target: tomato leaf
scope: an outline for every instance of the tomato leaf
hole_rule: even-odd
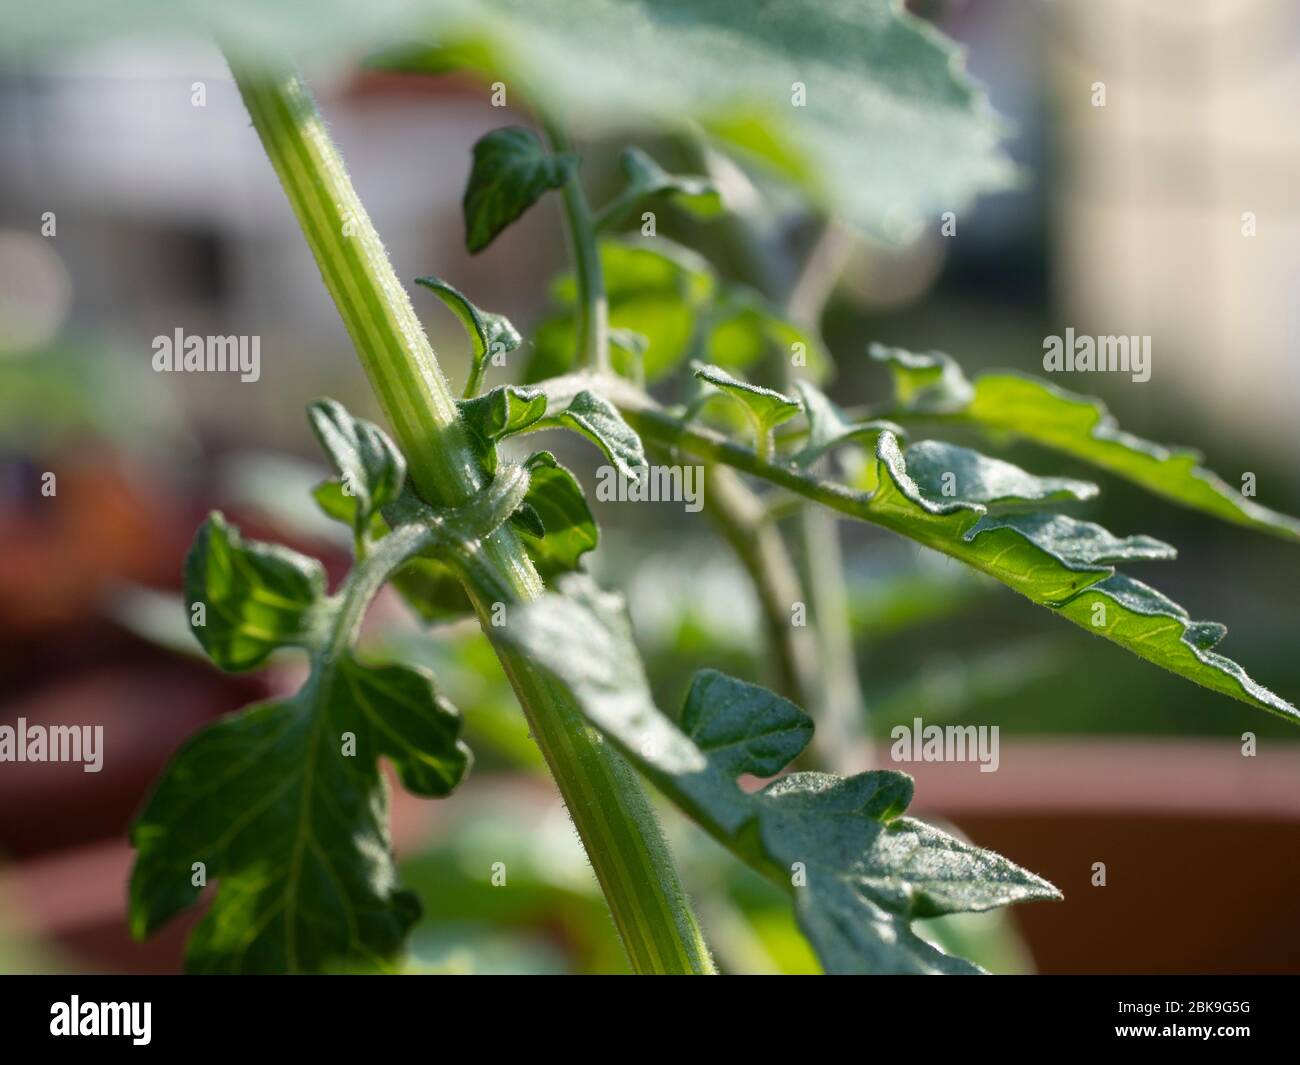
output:
[[[244,540],[219,512],[213,512],[199,529],[184,564],[184,586],[191,630],[212,661],[226,671],[245,671],[261,665],[273,651],[284,646],[310,647],[320,638],[321,606],[326,587],[325,570],[318,561],[279,545]]]
[[[521,335],[505,316],[480,310],[457,289],[435,276],[416,277],[415,283],[433,291],[461,322],[472,342],[472,366],[466,396],[475,396],[489,358],[502,356],[518,348],[522,340]]]
[[[351,522],[358,537],[369,531],[372,521],[382,508],[397,498],[405,481],[406,465],[404,457],[386,433],[373,423],[351,416],[342,405],[333,400],[323,399],[308,405],[310,426],[341,477],[340,490],[343,496],[355,498]]]
[[[559,427],[568,428],[587,437],[599,446],[622,475],[635,479],[639,477],[638,469],[647,465],[642,443],[638,435],[626,422],[613,404],[604,398],[588,390],[579,391],[564,409],[550,414],[532,426],[537,429]]]
[[[912,919],[946,913],[983,910],[1017,901],[1060,896],[1051,885],[992,852],[982,850],[900,814],[911,799],[911,778],[889,770],[844,778],[822,773],[794,773],[752,794],[736,785],[737,775],[774,776],[806,747],[814,728],[800,708],[762,688],[708,669],[697,674],[676,723],[654,706],[621,600],[576,575],[561,580],[562,594],[551,593],[514,611],[504,637],[541,663],[567,687],[588,719],[673,801],[739,858],[791,892],[797,917],[827,970],[834,973],[968,973],[980,970],[925,943],[911,931]]]
[[[1158,496],[1228,521],[1290,540],[1300,540],[1300,521],[1253,502],[1200,464],[1202,455],[1188,448],[1168,448],[1122,431],[1100,401],[1071,393],[1039,379],[1012,373],[984,373],[969,383],[951,358],[939,353],[920,355],[894,348],[873,346],[871,356],[890,365],[900,414],[938,414],[991,431],[1004,432],[1082,460],[1139,485]]]
[[[249,707],[198,732],[172,759],[130,832],[137,856],[130,887],[130,919],[134,935],[146,937],[194,901],[211,878],[218,882],[214,902],[189,939],[186,966],[198,972],[318,972],[339,968],[392,969],[420,909],[414,897],[397,887],[388,834],[388,791],[376,761],[391,759],[405,788],[423,796],[447,796],[468,770],[471,754],[459,739],[459,713],[437,694],[427,673],[399,665],[366,668],[352,653],[363,612],[385,577],[433,546],[437,533],[421,526],[400,526],[384,534],[367,558],[358,561],[337,595],[327,597],[323,569],[317,561],[273,545],[245,541],[215,513],[200,530],[186,563],[186,591],[195,633],[217,663],[225,668],[250,669],[278,647],[298,646],[310,651],[309,678],[294,696]],[[345,424],[338,408],[329,424]]]

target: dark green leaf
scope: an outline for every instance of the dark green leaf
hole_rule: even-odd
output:
[[[1069,499],[1088,500],[1099,494],[1096,484],[1068,478],[1035,476],[1010,463],[988,457],[969,449],[936,441],[922,441],[905,450],[906,469],[922,493],[934,499],[956,498],[1000,509]]]
[[[257,705],[202,730],[177,753],[130,832],[138,855],[130,886],[131,927],[137,937],[148,936],[200,896],[194,864],[219,885],[212,906],[195,929],[187,949],[187,968],[199,972],[318,972],[336,968],[388,969],[395,966],[420,907],[414,896],[397,887],[388,832],[388,794],[377,764],[380,756],[392,759],[406,788],[422,796],[446,796],[469,768],[469,752],[459,740],[460,715],[435,693],[428,675],[404,666],[364,668],[347,657],[317,674],[294,698]]]
[[[1237,663],[1206,651],[1208,637],[1223,630],[1213,623],[1187,621],[1186,612],[1140,583],[1116,575],[1112,563],[1173,558],[1174,550],[1146,536],[1116,537],[1094,524],[1052,514],[989,515],[983,503],[958,499],[935,499],[923,491],[910,476],[904,456],[892,433],[884,432],[877,441],[878,488],[866,504],[866,517],[984,572],[1040,604],[1057,610],[1072,621],[1190,680],[1297,722],[1300,717],[1294,707],[1249,678]],[[1092,610],[1099,597],[1110,605],[1103,613]]]
[[[379,427],[368,421],[354,417],[340,404],[327,398],[313,402],[308,408],[309,420],[313,430],[341,477],[340,489],[343,496],[356,498],[351,520],[358,536],[368,531],[372,520],[381,508],[397,498],[405,481],[406,467],[405,459],[394,443]]]
[[[485,395],[458,403],[464,425],[475,453],[489,474],[495,473],[497,466],[497,443],[510,436],[527,430],[540,420],[546,412],[547,398],[544,393],[536,389],[507,385],[497,387]]]
[[[184,587],[192,632],[214,662],[224,670],[239,671],[255,668],[280,646],[312,647],[320,637],[320,608],[326,589],[325,569],[315,560],[278,545],[244,540],[219,512],[213,512],[199,529],[184,563]]]
[[[541,451],[531,456],[526,464],[530,471],[531,479],[526,501],[538,519],[543,530],[541,534],[522,529],[526,548],[543,578],[549,580],[560,573],[577,569],[582,555],[598,546],[599,532],[581,487],[571,472],[557,462],[549,452]]]
[[[653,705],[620,598],[573,576],[561,581],[564,595],[550,594],[515,611],[503,635],[562,681],[587,717],[666,794],[741,859],[791,891],[800,923],[829,972],[976,972],[976,967],[941,953],[911,932],[912,919],[944,913],[986,909],[1020,900],[1060,897],[1049,884],[1005,860],[899,814],[911,799],[911,779],[895,771],[871,772],[848,778],[797,772],[753,793],[740,789],[735,778],[741,774],[772,776],[803,750],[812,733],[812,721],[793,704],[761,688],[712,671],[698,673],[676,725]]]
[[[530,130],[512,127],[493,131],[479,140],[473,149],[473,164],[463,202],[467,248],[473,254],[487,247],[503,229],[519,217],[547,190],[561,187],[575,172],[578,160],[572,153],[551,154]]]
[[[601,448],[622,475],[635,479],[639,477],[638,468],[646,465],[644,450],[640,439],[609,401],[590,391],[584,390],[577,393],[565,409],[551,414],[536,424],[536,428],[555,427],[569,428],[589,438]]]

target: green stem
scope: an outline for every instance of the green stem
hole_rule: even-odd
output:
[[[452,392],[305,85],[295,75],[269,74],[231,59],[231,67],[255,127],[279,177],[376,394],[405,453],[414,486],[428,503],[445,507],[464,506],[484,488],[484,477],[465,438]],[[493,643],[586,848],[636,972],[702,973],[714,967],[645,793],[622,758],[597,741],[567,694],[549,677],[517,653]],[[466,584],[489,638],[493,603],[522,603],[542,594],[543,585],[514,531],[506,523],[473,547],[476,560]]]
[[[568,238],[576,269],[578,293],[578,349],[583,365],[602,373],[610,369],[608,307],[593,217],[578,175],[574,173],[561,189],[567,225]],[[544,124],[552,148],[557,154],[572,151],[567,135],[559,125],[549,121]]]

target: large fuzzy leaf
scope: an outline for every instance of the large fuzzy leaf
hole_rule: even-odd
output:
[[[815,198],[879,234],[892,238],[931,211],[957,209],[975,193],[1007,186],[1015,172],[999,146],[1003,132],[980,91],[964,73],[956,49],[930,27],[904,12],[894,0],[770,0],[756,7],[727,0],[567,0],[539,5],[531,0],[481,0],[461,18],[448,17],[435,31],[437,46],[402,50],[389,63],[402,69],[439,71],[458,61],[492,75],[506,70],[529,98],[538,99],[553,113],[570,114],[600,127],[699,121],[720,141],[801,184]]]
[[[587,717],[673,801],[743,860],[792,892],[798,920],[828,971],[836,973],[971,973],[977,968],[938,951],[911,932],[912,919],[945,913],[982,910],[1021,900],[1060,897],[1051,885],[995,854],[977,848],[901,814],[911,799],[911,779],[895,771],[871,772],[848,778],[818,773],[794,773],[752,794],[737,786],[737,776],[773,777],[803,750],[812,735],[813,723],[798,707],[764,689],[711,670],[697,673],[676,723],[653,706],[620,597],[598,591],[588,580],[570,577],[561,581],[562,595],[552,593],[513,612],[503,635],[561,679]]]
[[[969,383],[951,358],[940,353],[919,354],[874,345],[871,355],[891,367],[901,414],[937,414],[971,423],[981,428],[1011,434],[1085,461],[1122,477],[1176,503],[1239,524],[1291,540],[1300,540],[1300,520],[1260,506],[1201,465],[1202,455],[1188,448],[1167,448],[1122,431],[1100,401],[1068,392],[1042,380],[1011,373],[984,373]]]
[[[685,120],[703,121],[718,138],[801,184],[812,196],[864,226],[891,235],[910,219],[943,210],[959,210],[974,194],[1006,186],[1014,171],[1001,146],[1004,131],[981,91],[964,72],[958,48],[893,0],[767,0],[759,5],[717,0],[408,0],[359,4],[348,0],[266,3],[255,0],[140,0],[109,8],[91,0],[64,0],[57,4],[28,4],[12,12],[0,41],[0,60],[26,65],[35,54],[113,35],[150,34],[170,43],[179,33],[207,42],[213,33],[253,54],[346,55],[408,37],[430,44],[402,50],[393,61],[409,69],[440,73],[457,64],[481,70],[488,81],[505,80],[512,104],[530,102],[593,127],[678,126]],[[794,83],[806,86],[805,106],[795,106]]]

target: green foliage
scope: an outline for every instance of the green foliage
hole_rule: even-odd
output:
[[[948,913],[983,910],[1022,900],[1060,897],[1052,886],[995,854],[974,847],[901,814],[911,800],[912,783],[906,775],[886,770],[845,778],[823,773],[792,773],[752,794],[736,785],[738,776],[773,777],[802,752],[812,735],[813,723],[798,707],[764,689],[708,669],[697,674],[676,721],[662,714],[652,702],[620,598],[575,575],[561,581],[562,594],[549,594],[517,611],[504,635],[564,683],[590,721],[687,814],[745,862],[791,892],[799,921],[829,973],[958,973],[979,971],[968,963],[941,953],[910,931],[913,919]]]
[[[439,278],[427,276],[414,279],[416,283],[433,291],[458,318],[469,336],[473,345],[471,371],[464,394],[466,398],[477,396],[489,358],[502,357],[519,346],[523,339],[508,319],[501,315],[480,310],[455,288]]]
[[[994,372],[979,375],[972,385],[948,356],[937,353],[922,355],[873,345],[872,356],[888,364],[893,374],[899,418],[915,414],[941,414],[945,420],[967,422],[983,430],[1010,434],[1089,463],[1124,478],[1164,498],[1225,520],[1290,540],[1300,539],[1300,521],[1255,503],[1201,465],[1202,455],[1189,448],[1167,448],[1122,431],[1100,401],[1071,393],[1041,380],[1024,375]]]
[[[320,562],[278,545],[243,540],[238,531],[227,524],[222,514],[213,512],[199,530],[184,564],[191,630],[213,661],[224,670],[241,671],[259,667],[273,651],[282,646],[309,647],[318,639],[322,625],[321,606],[327,580]]]
[[[626,180],[626,186],[616,199],[600,212],[595,221],[596,227],[600,229],[615,224],[623,214],[641,199],[665,193],[671,201],[697,217],[707,219],[715,217],[723,211],[724,207],[720,192],[711,180],[701,177],[670,174],[644,152],[634,147],[629,147],[620,154],[619,163]]]
[[[482,251],[510,224],[523,214],[547,190],[559,188],[572,177],[578,160],[572,153],[550,154],[531,131],[518,128],[503,128],[485,135],[474,145],[473,164],[463,199],[467,249],[472,253]]]
[[[694,371],[696,377],[738,403],[748,417],[754,432],[755,450],[762,457],[770,456],[772,449],[772,433],[775,427],[798,414],[802,409],[799,403],[774,390],[737,379],[716,366],[700,365]]]
[[[1015,171],[1000,146],[1002,131],[982,92],[964,73],[957,48],[892,0],[778,0],[764,5],[761,19],[749,7],[726,0],[571,0],[543,5],[527,0],[482,0],[472,5],[437,4],[424,20],[432,45],[416,44],[388,53],[381,62],[392,69],[440,73],[455,65],[477,69],[492,79],[508,69],[512,86],[546,113],[564,115],[574,122],[603,127],[645,121],[676,129],[685,118],[700,121],[712,137],[764,168],[800,185],[814,201],[887,238],[932,211],[958,209],[975,193],[1008,186]]]

